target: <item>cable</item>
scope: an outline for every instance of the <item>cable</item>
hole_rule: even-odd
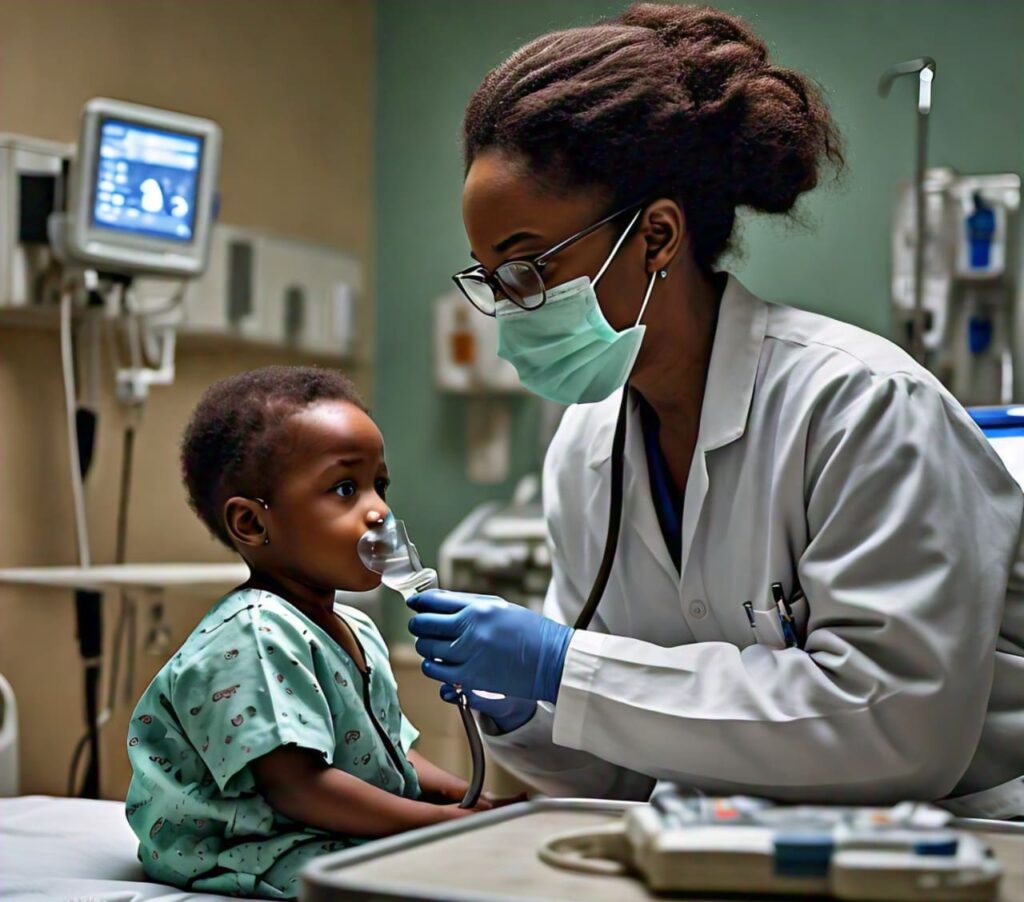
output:
[[[123,435],[122,467],[117,516],[117,526],[115,550],[115,564],[123,564],[126,560],[127,527],[130,493],[130,479],[133,466],[135,431],[135,426],[130,424],[125,429]],[[105,710],[101,716],[105,723],[116,706],[117,689],[120,679],[121,659],[128,625],[130,601],[125,590],[121,588],[119,612],[113,644]]]
[[[71,763],[69,770],[67,789],[67,797],[73,797],[77,794],[78,772],[81,755],[89,739],[89,734],[87,731],[78,741],[73,752]]]
[[[69,288],[63,292],[61,297],[60,340],[67,426],[69,440],[72,489],[79,565],[86,568],[91,565],[89,538],[84,496],[84,478],[82,472],[76,420],[76,398],[73,353],[72,348],[72,292]]]
[[[87,662],[84,679],[86,684],[86,714],[87,730],[75,745],[69,770],[68,795],[75,795],[82,755],[90,743],[93,748],[93,757],[83,783],[82,794],[98,791],[98,747],[100,731],[109,721],[117,704],[117,689],[120,682],[122,657],[126,642],[134,642],[134,613],[131,602],[124,590],[121,590],[119,611],[114,634],[105,704],[102,711],[97,711],[95,702],[99,689],[100,670],[98,656]],[[115,563],[122,564],[126,561],[126,552],[131,473],[133,469],[134,451],[137,418],[135,412],[129,412],[129,423],[124,429],[116,530]],[[73,376],[69,387],[66,379],[66,398],[70,396],[73,410],[75,394]],[[77,458],[77,431],[75,435],[72,457]],[[127,287],[121,284],[121,301],[125,302]],[[134,668],[133,649],[129,649],[129,666]],[[112,343],[110,347],[112,356],[117,352]],[[89,603],[96,604],[95,600],[89,598]],[[76,470],[81,479],[81,468]],[[62,352],[66,345],[62,339]]]
[[[130,495],[130,482],[133,465],[135,434],[135,424],[130,424],[124,430],[123,437],[121,478],[119,496],[115,553],[115,563],[122,564],[126,559],[127,524]]]
[[[631,850],[624,824],[620,821],[612,824],[591,828],[578,829],[548,838],[538,849],[539,858],[550,866],[582,873],[606,876],[616,876],[628,873],[632,864]]]
[[[84,495],[84,472],[89,462],[83,456],[79,441],[79,421],[76,403],[72,325],[72,291],[69,287],[62,291],[60,309],[60,343],[75,527],[79,565],[86,568],[91,565],[90,547]],[[85,739],[91,750],[82,786],[82,794],[89,797],[98,797],[99,779],[98,760],[99,734],[98,715],[96,703],[99,683],[102,636],[100,597],[96,592],[77,590],[75,596],[79,647],[84,666],[83,676],[87,730]],[[75,765],[82,752],[77,749],[72,764]]]
[[[127,642],[134,643],[134,614],[127,593],[122,589],[120,593],[120,606],[112,646],[106,696],[104,709],[94,716],[89,730],[79,739],[74,751],[69,771],[69,795],[74,795],[81,756],[94,730],[98,740],[99,731],[109,722],[117,705],[117,689],[120,682],[122,656]],[[127,526],[130,495],[130,478],[133,467],[135,432],[135,424],[129,424],[124,431],[120,489],[118,502],[115,563],[122,564],[126,559]],[[134,656],[129,648],[129,667],[134,669]]]

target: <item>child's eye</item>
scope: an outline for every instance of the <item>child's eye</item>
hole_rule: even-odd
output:
[[[390,479],[384,478],[376,480],[375,487],[377,492],[381,499],[385,499],[388,490],[390,486]]]
[[[354,480],[344,480],[334,487],[334,491],[341,497],[351,497],[355,495],[356,491],[356,484]]]

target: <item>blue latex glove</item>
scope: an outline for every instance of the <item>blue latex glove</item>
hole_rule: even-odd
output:
[[[480,696],[472,691],[465,692],[469,707],[489,717],[503,733],[511,732],[529,721],[536,711],[536,701],[510,697],[506,697],[494,699]],[[445,702],[457,704],[459,694],[453,685],[444,682],[440,690],[440,696]]]
[[[428,677],[472,689],[477,688],[523,699],[556,701],[567,649],[574,631],[569,627],[496,597],[430,590],[409,599],[408,606],[418,613],[409,622],[409,631],[418,637],[415,650],[425,659],[421,669]]]

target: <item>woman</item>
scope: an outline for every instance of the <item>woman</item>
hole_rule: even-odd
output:
[[[613,22],[546,35],[515,53],[484,79],[465,112],[464,223],[478,265],[455,276],[469,300],[498,319],[499,353],[515,365],[525,386],[545,397],[572,404],[548,452],[543,481],[555,572],[542,616],[496,599],[432,592],[411,601],[423,668],[452,700],[452,683],[506,694],[505,700],[469,695],[481,713],[493,757],[548,794],[639,799],[661,778],[715,793],[748,793],[789,800],[883,803],[901,799],[944,800],[953,811],[999,817],[1024,816],[1024,601],[1019,593],[1022,494],[969,417],[936,380],[892,343],[822,316],[763,302],[716,268],[732,237],[738,208],[783,215],[841,159],[837,134],[823,101],[807,78],[769,63],[764,43],[741,20],[713,9],[643,4]],[[604,556],[610,495],[621,481],[622,519],[613,566],[596,613],[587,602]]]

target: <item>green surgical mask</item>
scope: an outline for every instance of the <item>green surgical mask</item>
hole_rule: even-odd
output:
[[[640,350],[646,327],[640,324],[652,292],[657,273],[652,275],[635,325],[618,332],[605,320],[594,289],[642,211],[638,211],[593,280],[586,275],[550,289],[543,305],[529,311],[508,300],[498,301],[496,312],[499,356],[515,366],[522,385],[537,396],[563,404],[590,403],[602,401],[626,383]]]

